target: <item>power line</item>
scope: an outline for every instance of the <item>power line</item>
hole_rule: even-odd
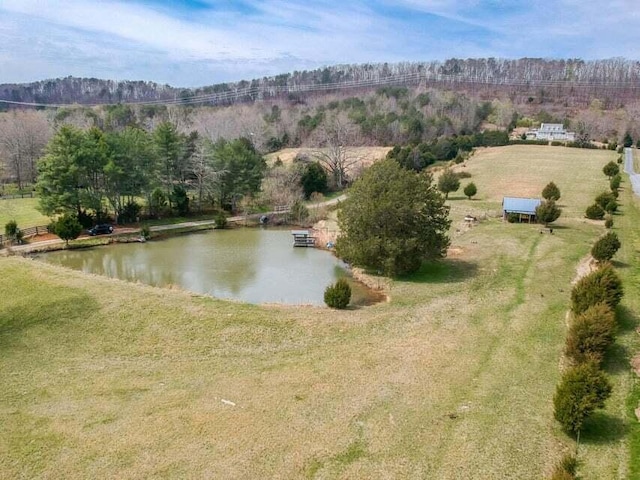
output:
[[[26,102],[7,100],[0,99],[0,103],[19,106],[53,108],[77,108],[116,105],[143,106],[166,105],[193,105],[209,103],[213,104],[228,103],[249,99],[254,101],[283,94],[308,93],[327,91],[352,89],[399,84],[413,84],[423,82],[428,82],[450,84],[464,84],[486,86],[541,88],[602,88],[616,90],[640,90],[640,83],[636,81],[628,81],[612,82],[603,80],[587,81],[553,80],[500,79],[490,78],[473,78],[464,74],[449,74],[418,72],[408,73],[388,76],[319,84],[293,85],[255,85],[218,92],[164,100],[160,99],[155,100],[112,103],[71,104]]]

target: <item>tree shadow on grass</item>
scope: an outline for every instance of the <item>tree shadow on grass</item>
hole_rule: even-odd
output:
[[[85,317],[97,308],[97,302],[90,296],[80,292],[68,293],[56,296],[54,291],[47,294],[54,298],[50,301],[29,301],[29,297],[25,295],[25,301],[17,305],[8,306],[4,308],[0,307],[0,349],[20,344],[22,334],[32,328],[42,325],[49,327],[58,326],[66,322],[78,320]]]
[[[614,373],[629,370],[629,363],[630,359],[629,350],[618,342],[614,342],[607,350],[606,354],[602,363],[602,368],[609,373]]]
[[[622,419],[601,411],[595,411],[585,422],[580,437],[581,443],[592,445],[600,445],[619,441],[626,437],[629,428],[626,422]]]
[[[416,283],[456,283],[475,276],[478,268],[476,263],[466,261],[457,259],[448,258],[444,260],[424,262],[421,268],[416,272],[410,275],[398,277],[398,280]]]
[[[630,266],[630,264],[623,262],[615,260],[611,262],[614,267],[617,268],[629,268]]]
[[[626,332],[631,331],[635,329],[640,325],[640,321],[635,313],[627,307],[618,305],[616,309],[616,317],[617,323],[619,327],[620,332]]]

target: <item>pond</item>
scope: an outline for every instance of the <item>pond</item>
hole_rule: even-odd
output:
[[[175,285],[189,291],[224,299],[233,299],[255,304],[270,303],[323,305],[324,288],[339,278],[346,277],[352,287],[352,305],[367,305],[379,300],[379,295],[350,278],[346,265],[328,252],[313,248],[294,248],[292,235],[289,230],[247,228],[209,231],[142,243],[125,243],[80,250],[63,250],[40,255],[41,260],[79,270],[134,282],[139,281],[150,285],[163,287]]]

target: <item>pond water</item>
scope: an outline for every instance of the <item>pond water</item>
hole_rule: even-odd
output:
[[[352,305],[367,305],[379,300],[376,294],[350,278],[345,264],[328,252],[312,248],[294,248],[290,230],[264,229],[229,229],[190,234],[144,243],[126,243],[79,250],[65,250],[43,254],[39,258],[50,263],[61,265],[86,272],[162,287],[176,285],[186,290],[225,299],[235,299],[250,303],[274,303],[323,305],[324,288],[338,278],[346,277],[352,285]]]

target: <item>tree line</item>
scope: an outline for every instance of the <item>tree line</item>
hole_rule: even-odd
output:
[[[38,164],[37,190],[41,209],[47,216],[73,212],[83,224],[106,218],[111,211],[116,221],[134,221],[140,213],[141,202],[148,204],[151,214],[157,215],[168,209],[180,215],[190,210],[188,190],[195,191],[198,209],[206,202],[221,208],[233,209],[242,197],[253,194],[259,190],[266,168],[266,162],[248,138],[213,141],[200,138],[197,133],[181,134],[172,123],[162,122],[152,133],[132,126],[116,132],[105,132],[95,127],[85,130],[69,125],[62,126],[52,138]]]

